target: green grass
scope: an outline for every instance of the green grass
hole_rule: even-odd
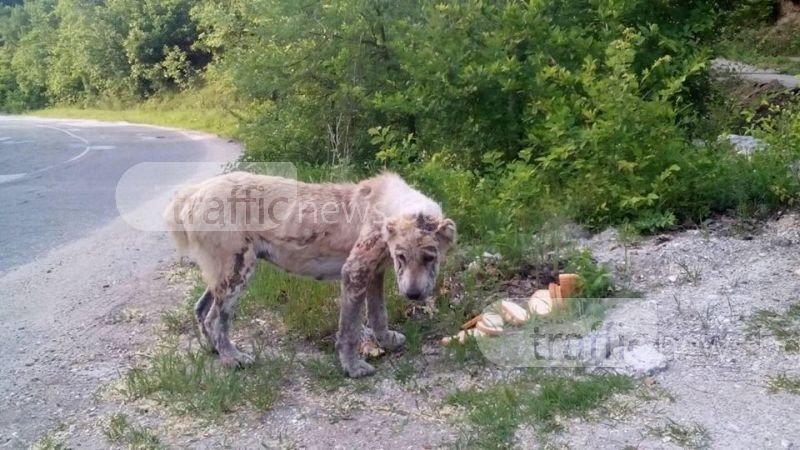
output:
[[[314,358],[303,362],[302,364],[312,384],[312,388],[324,392],[332,392],[337,390],[347,384],[347,380],[343,372],[336,361],[334,355],[329,355],[326,357]]]
[[[662,439],[667,438],[673,443],[681,447],[689,449],[703,449],[710,448],[711,439],[706,428],[699,424],[683,425],[672,420],[668,419],[666,423],[660,426],[649,428],[649,434]]]
[[[794,377],[783,374],[768,377],[767,385],[770,392],[774,393],[783,391],[795,395],[800,395],[800,377]]]
[[[161,317],[162,322],[167,332],[172,335],[179,335],[195,331],[197,330],[194,311],[194,305],[205,290],[205,284],[200,280],[198,275],[190,291],[184,301],[177,307],[171,310],[164,312]]]
[[[151,431],[144,427],[133,426],[129,421],[126,415],[118,413],[111,416],[107,425],[104,427],[103,432],[110,444],[120,446],[131,449],[150,450],[157,450],[166,448],[160,441]]]
[[[248,405],[258,410],[264,411],[270,409],[279,398],[280,390],[288,371],[289,363],[285,358],[267,356],[256,354],[256,361],[253,365],[241,370],[225,368],[219,365],[216,356],[204,351],[191,350],[183,351],[171,346],[159,349],[145,364],[129,371],[125,378],[124,391],[128,397],[134,399],[147,397],[180,412],[212,418],[231,412],[242,405]]]
[[[795,353],[800,352],[800,302],[791,305],[785,312],[781,313],[764,309],[756,311],[751,318],[747,328],[748,335],[752,337],[771,336],[779,341],[784,351],[791,353]]]
[[[30,446],[32,450],[69,450],[72,448],[68,446],[60,439],[51,434],[46,434],[40,438]]]
[[[170,95],[164,94],[141,103],[131,105],[117,104],[85,108],[77,106],[57,106],[30,112],[30,115],[43,117],[93,119],[104,121],[123,121],[204,131],[227,137],[237,137],[238,119],[230,109],[217,100],[223,97],[207,88]]]
[[[304,338],[317,338],[335,333],[338,321],[338,306],[336,300],[339,293],[338,282],[324,282],[288,274],[268,264],[264,263],[259,265],[237,309],[237,317],[241,318],[257,314],[259,310],[266,308],[279,312],[289,331]]]
[[[510,448],[514,446],[514,435],[518,427],[523,424],[533,425],[538,431],[546,433],[561,429],[561,417],[584,415],[615,394],[631,390],[634,386],[633,380],[629,377],[618,375],[602,375],[577,378],[565,378],[529,371],[517,380],[480,389],[457,391],[447,396],[446,403],[464,407],[470,428],[465,431],[461,439],[466,446],[477,448]]]

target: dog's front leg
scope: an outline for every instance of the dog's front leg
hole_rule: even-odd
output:
[[[368,285],[367,290],[367,310],[369,326],[373,331],[376,339],[380,347],[389,350],[393,350],[402,346],[405,342],[405,335],[388,329],[388,323],[386,307],[384,296],[384,273],[380,270],[372,279]]]
[[[359,296],[350,291],[346,290],[343,282],[342,296],[340,300],[340,317],[336,345],[341,365],[344,370],[349,377],[356,378],[371,375],[376,369],[358,356],[358,347],[361,338],[362,316],[362,307],[364,303],[364,295]]]
[[[380,272],[381,264],[387,253],[387,248],[379,229],[365,231],[355,245],[342,269],[341,278],[340,317],[336,344],[341,364],[348,376],[355,378],[371,375],[375,372],[375,368],[359,357],[357,349],[360,341],[362,324],[362,309],[366,299],[369,285],[374,281]]]

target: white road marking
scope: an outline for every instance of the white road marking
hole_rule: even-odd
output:
[[[71,163],[80,159],[90,152],[92,148],[90,144],[90,141],[65,129],[53,126],[37,124],[38,127],[52,129],[61,132],[86,144],[85,149],[79,154],[71,158],[64,162],[53,164],[31,172],[27,175],[36,175],[53,169],[62,165]]]
[[[26,176],[28,174],[24,173],[17,173],[15,174],[8,174],[0,175],[0,184],[11,182],[22,178]]]
[[[52,164],[40,169],[27,173],[5,174],[0,174],[0,184],[12,182],[26,177],[27,176],[40,174],[66,164],[74,162],[84,157],[94,148],[90,145],[90,141],[82,137],[67,130],[53,126],[37,124],[38,127],[56,130],[82,142],[85,146],[82,152],[63,162]],[[26,141],[8,141],[9,137],[4,137],[0,139],[0,144],[4,144],[21,143]],[[113,146],[97,146],[96,149],[107,149],[104,147],[109,147],[113,148]]]

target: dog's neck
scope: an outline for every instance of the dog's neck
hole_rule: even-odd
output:
[[[408,185],[404,180],[397,175],[392,173],[384,173],[378,177],[380,181],[380,201],[378,206],[385,217],[389,218],[422,214],[434,218],[441,218],[443,215],[440,205],[417,190]]]

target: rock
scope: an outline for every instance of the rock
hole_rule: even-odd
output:
[[[502,260],[502,255],[499,253],[484,252],[481,256],[482,259],[485,259],[491,261],[498,261]]]
[[[666,369],[667,365],[667,358],[651,344],[646,344],[627,349],[623,351],[623,360],[630,370],[635,373],[641,375],[652,375]]]
[[[762,140],[749,136],[729,134],[729,135],[722,137],[730,142],[734,149],[738,154],[747,156],[752,154],[756,151],[764,148],[765,144]]]
[[[793,448],[793,446],[791,442],[785,439],[782,439],[781,442],[781,447],[785,449],[789,449]]]

